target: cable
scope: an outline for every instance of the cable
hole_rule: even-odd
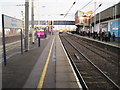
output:
[[[65,15],[64,17],[66,17],[68,13],[75,4],[76,2],[75,0],[72,5],[68,11]]]
[[[73,4],[74,6],[76,2],[77,1],[73,2],[72,6],[70,8],[67,13],[66,13],[64,17],[66,17],[68,13],[71,9],[73,6]],[[89,2],[84,6],[79,10],[82,10],[84,8],[94,0],[92,0]]]
[[[101,8],[102,3],[100,4],[99,5],[94,11],[95,12],[100,6]]]
[[[84,6],[79,10],[82,10],[84,8],[94,0],[92,0],[89,2]]]
[[[38,0],[38,5],[37,3],[38,7],[38,12],[39,10],[38,14],[37,19],[38,17],[38,26],[40,23],[40,6],[39,8],[40,4],[40,1]]]

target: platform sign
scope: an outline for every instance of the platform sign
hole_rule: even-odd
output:
[[[4,28],[22,28],[22,20],[17,19],[6,15],[4,15]]]
[[[2,37],[3,45],[3,49],[4,63],[5,67],[7,63],[6,56],[6,44],[5,40],[6,42],[5,37],[5,28],[11,29],[9,28],[17,29],[21,29],[21,55],[23,53],[23,49],[22,40],[22,20],[17,19],[6,15],[2,14]]]

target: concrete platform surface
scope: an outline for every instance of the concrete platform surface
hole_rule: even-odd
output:
[[[56,36],[56,88],[78,88],[82,87],[79,85],[79,81],[78,81],[76,76],[75,75],[70,63],[68,57],[67,59],[66,53],[65,53],[59,37],[60,36]]]
[[[32,50],[30,47],[30,51],[26,52],[25,51],[23,55],[19,54],[17,54],[13,56],[7,60],[7,64],[6,68],[3,64],[2,67],[2,88],[23,88],[23,86],[24,86],[26,82],[29,77],[29,76],[32,71],[34,67],[37,63],[39,58],[46,47],[49,43],[51,39],[52,38],[47,38],[49,39],[43,40],[41,42],[41,47],[39,47],[37,46],[37,42],[35,42],[34,47]],[[37,66],[41,69],[43,67],[41,66]],[[45,62],[44,60],[43,64]],[[37,77],[36,77],[37,79],[39,78]]]
[[[50,88],[56,89],[54,88],[73,88],[80,89],[81,87],[81,86],[70,62],[65,51],[63,47],[60,39],[58,34],[54,35],[52,35],[47,39],[41,41],[41,47],[36,47],[37,45],[32,49],[28,52],[25,52],[22,56],[21,54],[17,54],[9,59],[6,67],[2,66],[3,73],[2,74],[2,88],[11,88],[15,90],[22,88],[23,89],[27,88],[35,90],[37,90],[37,88],[41,88],[45,89]]]

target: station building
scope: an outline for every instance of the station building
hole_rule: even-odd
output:
[[[115,5],[111,7],[110,7],[103,11],[97,14],[95,15],[97,16],[92,17],[90,21],[91,29],[92,33],[93,31],[98,32],[101,30],[102,32],[106,31],[104,32],[108,31],[112,34],[114,32],[116,37],[120,37],[120,11],[119,13],[120,7],[120,3],[119,3]]]
[[[93,12],[92,11],[84,12],[78,10],[75,14],[75,24],[77,28],[76,29],[76,33],[80,33],[82,30],[82,32],[85,31],[89,31],[90,29],[90,18]]]
[[[114,5],[115,6],[110,7],[105,10],[101,12],[96,14],[95,16],[92,16],[92,12],[86,15],[87,14],[81,11],[77,11],[75,15],[75,24],[77,28],[76,31],[78,33],[82,31],[88,32],[89,30],[91,34],[92,33],[95,32],[99,33],[100,31],[103,32],[109,31],[111,34],[114,32],[116,37],[120,37],[120,11],[119,13],[120,7],[120,1],[119,3]],[[87,20],[84,19],[88,18],[87,19]]]

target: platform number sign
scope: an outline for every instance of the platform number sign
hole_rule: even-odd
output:
[[[2,42],[3,46],[3,51],[4,63],[5,67],[7,63],[6,52],[6,46],[5,33],[5,28],[6,28],[9,29],[7,28],[11,29],[9,28],[16,29],[21,29],[21,55],[23,53],[23,49],[22,40],[22,20],[20,20],[16,18],[2,14],[2,40],[3,44]]]

